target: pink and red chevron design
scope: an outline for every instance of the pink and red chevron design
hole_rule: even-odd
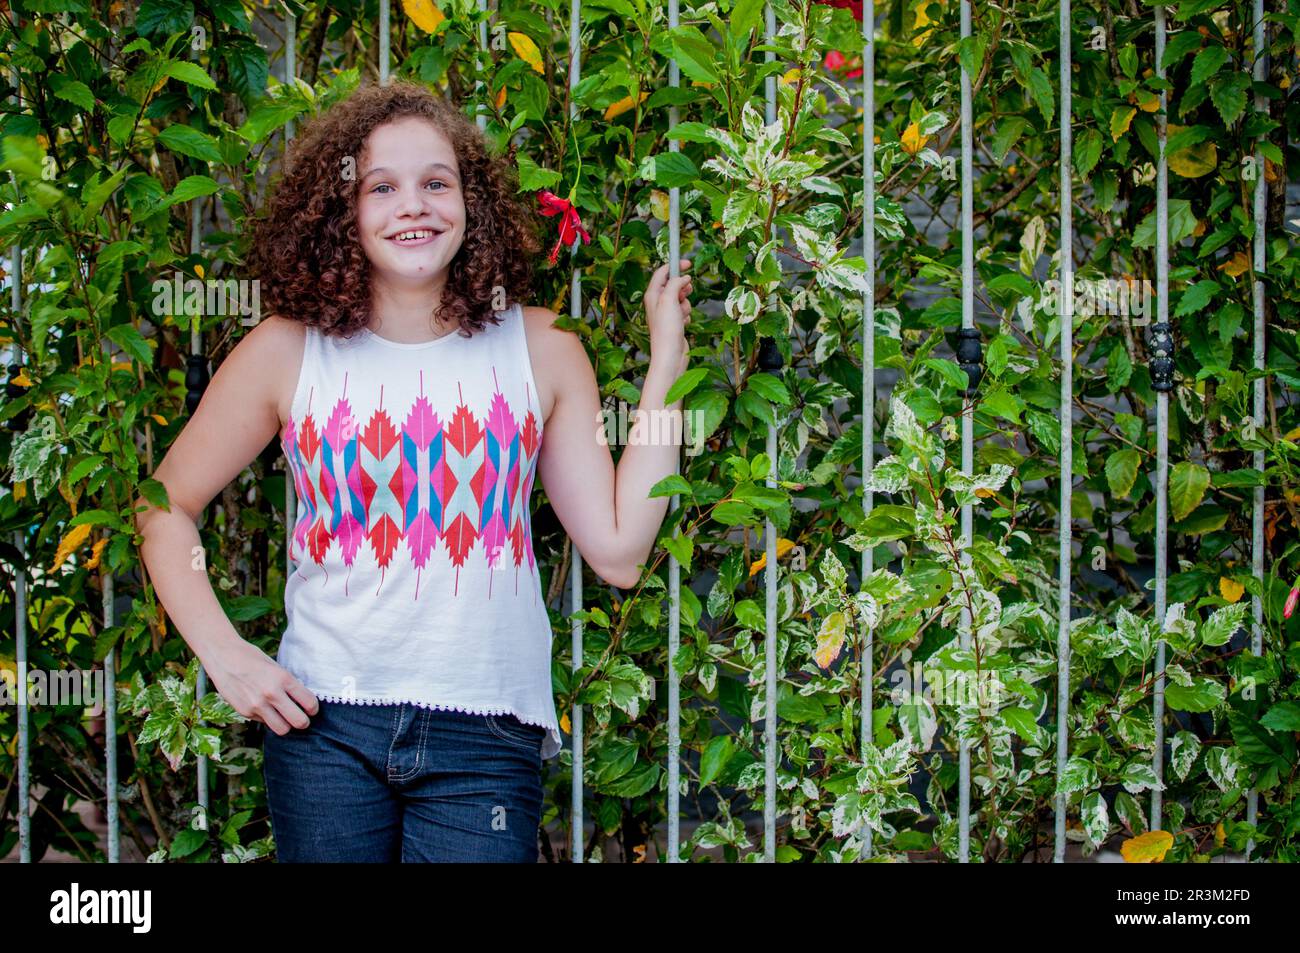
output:
[[[529,572],[534,568],[529,503],[541,442],[537,419],[531,406],[518,418],[502,394],[493,369],[495,392],[485,418],[477,418],[466,404],[458,383],[458,403],[448,419],[440,420],[425,395],[422,371],[418,396],[397,423],[385,405],[381,384],[375,410],[364,423],[355,419],[344,376],[343,393],[326,409],[323,429],[313,411],[314,387],[301,420],[291,414],[280,437],[299,501],[298,518],[291,537],[291,556],[298,561],[305,555],[323,568],[333,546],[350,571],[363,545],[374,555],[383,579],[394,561],[417,572],[416,599],[421,572],[442,552],[456,570],[452,595],[458,595],[460,569],[473,557],[476,545],[490,586],[509,545],[517,575],[526,556]]]

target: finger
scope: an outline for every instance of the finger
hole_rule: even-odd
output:
[[[310,719],[292,698],[287,694],[276,702],[277,711],[289,724],[298,729],[306,729],[310,724]]]
[[[286,734],[290,731],[292,726],[284,720],[274,708],[269,707],[260,711],[260,720],[265,724],[267,728],[275,732],[275,734],[282,736]]]
[[[663,286],[667,282],[668,264],[663,264],[656,269],[652,276],[650,287],[654,288]]]
[[[315,695],[296,679],[289,687],[287,691],[289,695],[308,715],[313,716],[319,712],[319,702]]]

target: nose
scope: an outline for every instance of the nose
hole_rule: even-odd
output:
[[[414,190],[407,190],[399,206],[399,214],[408,215],[412,217],[422,217],[430,206],[431,196],[426,192],[418,188]]]

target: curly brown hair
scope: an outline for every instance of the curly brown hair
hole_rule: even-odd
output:
[[[260,293],[267,311],[320,329],[323,333],[349,337],[369,325],[371,314],[370,263],[360,243],[356,222],[360,155],[371,131],[384,123],[411,115],[426,118],[449,140],[457,156],[466,210],[466,227],[462,245],[451,262],[437,315],[443,322],[459,324],[461,334],[466,337],[501,319],[493,311],[494,288],[503,287],[508,303],[527,301],[531,290],[533,260],[541,248],[537,211],[518,195],[517,171],[510,159],[493,151],[478,127],[450,103],[418,83],[395,80],[384,86],[366,85],[306,123],[286,151],[285,170],[254,221],[247,265],[253,277],[261,281]],[[354,173],[350,178],[340,174],[350,156]]]

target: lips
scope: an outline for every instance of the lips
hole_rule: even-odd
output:
[[[387,240],[396,245],[404,247],[417,247],[426,245],[437,239],[443,232],[439,230],[427,228],[408,229],[387,237]],[[404,235],[419,234],[420,237],[410,238],[402,238]]]

